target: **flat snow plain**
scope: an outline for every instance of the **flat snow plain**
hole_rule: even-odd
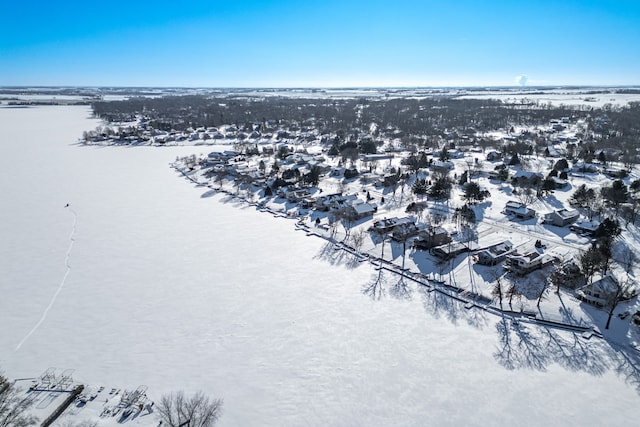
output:
[[[144,383],[153,399],[170,390],[202,391],[225,400],[220,426],[349,426],[500,425],[629,426],[637,422],[637,372],[603,341],[529,325],[512,325],[477,309],[467,310],[436,293],[412,287],[411,299],[394,299],[390,293],[375,301],[361,292],[377,273],[368,263],[334,263],[324,241],[294,230],[293,222],[262,213],[190,184],[167,165],[179,155],[206,153],[208,147],[84,147],[73,144],[83,131],[97,126],[87,107],[0,108],[0,240],[0,366],[10,378],[36,377],[49,367],[75,370],[74,378],[86,384],[133,389]],[[147,417],[150,426],[158,419]]]

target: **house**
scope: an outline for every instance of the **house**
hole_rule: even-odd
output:
[[[360,219],[364,218],[368,216],[372,216],[377,210],[377,205],[364,202],[358,200],[349,206],[345,208],[346,215],[351,218],[356,219]],[[361,203],[355,203],[359,201]]]
[[[560,227],[563,227],[576,222],[579,217],[579,212],[574,209],[560,209],[544,215],[543,223],[550,224]]]
[[[438,226],[434,227],[432,226],[427,229],[423,230],[418,233],[418,238],[414,240],[413,245],[415,248],[425,250],[433,248],[451,242],[451,237],[447,231],[442,227]]]
[[[492,266],[497,264],[505,260],[507,256],[513,249],[513,245],[510,241],[506,240],[506,241],[493,245],[480,251],[476,253],[476,263],[483,265],[488,265]]]
[[[603,169],[603,173],[608,176],[615,179],[620,179],[624,178],[628,175],[628,171],[624,169],[606,167],[606,168]]]
[[[323,209],[319,210],[326,210],[337,211],[346,209],[354,204],[360,202],[355,194],[349,195],[339,195],[331,197],[327,200],[323,200]]]
[[[411,223],[415,223],[415,221],[412,217],[397,218],[385,218],[381,220],[375,221],[373,225],[369,230],[379,234],[385,234],[393,231],[395,227],[401,227],[405,224]]]
[[[384,176],[379,179],[378,184],[382,186],[387,187],[391,186],[395,184],[399,181],[400,176],[397,174],[385,174]]]
[[[506,256],[507,268],[511,271],[517,274],[522,275],[526,274],[543,267],[552,261],[552,257],[544,255],[536,250],[530,250],[521,254],[517,253],[510,254]]]
[[[300,202],[311,195],[307,188],[297,188],[295,189],[291,189],[286,191],[285,194],[287,201],[294,203]]]
[[[464,158],[464,153],[460,150],[455,149],[452,149],[448,150],[448,152],[449,158],[454,159],[460,159]]]
[[[394,154],[392,153],[382,153],[378,154],[374,154],[362,155],[361,157],[362,161],[366,162],[370,162],[384,160],[389,160],[394,158]]]
[[[597,165],[590,163],[581,162],[577,162],[573,165],[572,169],[572,173],[594,173],[598,172],[598,169]]]
[[[436,160],[431,163],[430,167],[432,170],[439,171],[437,170],[444,171],[448,171],[453,170],[454,166],[453,162],[449,161],[444,161]]]
[[[542,182],[544,178],[543,174],[536,172],[525,171],[521,170],[517,170],[515,174],[513,175],[512,180],[512,184],[515,186],[523,186],[534,185]]]
[[[316,203],[316,209],[319,211],[328,211],[332,208],[343,207],[345,198],[341,193],[335,193],[333,194],[326,194],[317,198]]]
[[[554,183],[555,189],[561,189],[565,188],[569,186],[569,182],[567,180],[556,177],[552,177],[550,178],[553,183]]]
[[[499,151],[491,150],[493,151],[489,151],[486,155],[486,160],[489,161],[497,161],[502,159],[502,153],[498,152]]]
[[[250,166],[246,164],[236,164],[232,169],[235,174],[239,176],[246,177],[254,178],[263,173],[259,173],[258,168],[254,166]]]
[[[316,203],[316,199],[312,197],[305,197],[305,198],[299,201],[298,204],[301,208],[305,209],[309,209],[314,208]]]
[[[536,216],[536,211],[527,207],[523,203],[515,201],[508,201],[503,212],[507,215],[523,220],[533,218]]]
[[[363,183],[374,183],[378,181],[380,177],[378,174],[369,172],[367,172],[360,175],[360,181]]]
[[[510,176],[509,171],[506,167],[496,167],[495,169],[488,172],[488,175],[489,179],[495,180],[504,181],[508,180]],[[499,166],[503,166],[501,163]]]
[[[462,253],[467,252],[471,249],[466,245],[460,242],[451,242],[446,244],[435,247],[430,250],[431,254],[437,257],[445,260],[453,258]]]
[[[583,286],[575,291],[580,300],[599,307],[603,307],[608,304],[610,300],[614,297],[617,290],[618,284],[617,280],[612,275],[607,275],[601,279],[589,284]]]
[[[570,230],[578,234],[585,235],[592,235],[596,231],[600,224],[600,222],[594,220],[590,221],[583,219],[579,219],[570,226]]]
[[[237,151],[229,150],[224,151],[220,152],[215,151],[208,154],[206,159],[207,163],[214,163],[227,161],[238,155]]]
[[[415,222],[404,222],[404,223],[396,225],[391,232],[391,236],[393,240],[402,242],[407,240],[407,239],[416,235],[419,233],[420,229]]]

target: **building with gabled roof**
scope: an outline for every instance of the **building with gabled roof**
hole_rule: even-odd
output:
[[[532,249],[521,254],[517,252],[507,255],[506,259],[507,263],[507,268],[511,271],[517,274],[522,275],[526,274],[543,267],[553,261],[552,257],[536,250]]]
[[[570,230],[576,233],[586,235],[591,235],[599,228],[600,222],[596,220],[589,221],[585,219],[579,219],[569,226]]]
[[[527,207],[526,205],[520,202],[514,201],[508,201],[505,206],[504,211],[505,214],[515,217],[519,219],[529,219],[535,217],[536,211]]]
[[[590,304],[600,307],[607,305],[616,293],[618,285],[618,281],[612,275],[608,275],[595,282],[587,284],[576,290],[576,293],[579,299]]]
[[[422,230],[418,233],[418,237],[413,242],[413,247],[420,249],[428,249],[448,243],[452,241],[450,234],[443,227],[437,226],[431,226],[426,229]]]
[[[430,250],[430,253],[435,256],[442,259],[450,259],[455,257],[462,253],[470,251],[470,247],[464,243],[458,242],[451,242],[446,244],[435,247]]]
[[[406,224],[415,224],[415,220],[411,217],[398,218],[394,217],[395,218],[386,218],[379,220],[375,221],[373,225],[370,228],[370,230],[379,234],[385,234],[393,231],[395,227],[402,227]]]
[[[475,256],[476,256],[476,263],[483,265],[488,265],[492,266],[498,264],[506,259],[507,255],[510,254],[513,249],[513,245],[508,239],[502,242],[491,246],[477,252]]]
[[[551,224],[556,226],[563,227],[571,224],[577,221],[580,215],[578,211],[574,209],[564,209],[564,208],[546,214],[544,215],[543,222],[547,224]]]

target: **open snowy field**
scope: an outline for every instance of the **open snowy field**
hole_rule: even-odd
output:
[[[460,95],[458,99],[498,99],[505,103],[536,102],[542,104],[589,107],[600,108],[608,104],[612,106],[623,106],[632,102],[636,102],[640,101],[640,94],[636,93],[614,93],[612,89],[600,88],[574,89],[568,88],[546,89],[533,89],[512,89],[508,91],[503,90],[489,91],[474,91]]]
[[[363,292],[379,273],[370,264],[354,262],[321,241],[294,229],[293,222],[256,211],[203,188],[195,188],[168,166],[177,156],[206,152],[208,147],[83,147],[74,144],[83,131],[97,127],[88,107],[39,107],[31,108],[0,108],[0,241],[0,366],[10,378],[36,377],[48,368],[75,369],[74,378],[88,385],[133,389],[144,383],[152,399],[172,390],[203,391],[226,402],[220,426],[251,426],[500,425],[629,426],[637,422],[640,379],[637,354],[621,351],[594,337],[587,341],[579,334],[507,321],[478,309],[468,310],[438,293],[411,286],[410,299],[394,299],[392,289],[398,278],[387,273],[382,297],[374,300]],[[140,417],[137,424],[157,425],[155,417]]]

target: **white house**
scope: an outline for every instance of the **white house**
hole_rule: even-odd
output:
[[[413,246],[419,249],[428,249],[448,243],[452,241],[450,234],[442,227],[438,226],[436,227],[431,226],[429,228],[422,230],[418,233],[419,237],[413,241]]]
[[[519,219],[529,219],[535,217],[536,211],[527,207],[523,203],[515,201],[508,201],[505,206],[504,211],[505,214],[515,217]]]
[[[523,275],[541,268],[553,259],[549,256],[545,255],[535,250],[531,250],[521,254],[516,253],[508,255],[506,259],[508,268],[513,272],[517,274]]]
[[[572,223],[576,222],[579,217],[579,212],[574,209],[561,209],[545,214],[543,220],[544,223],[551,224],[556,226],[563,227]]]
[[[431,254],[437,257],[444,259],[448,259],[453,258],[462,253],[470,251],[470,247],[461,242],[453,242],[445,244],[432,248],[430,251]]]
[[[600,307],[607,305],[616,292],[618,284],[617,280],[612,275],[608,275],[603,278],[592,283],[583,286],[575,291],[579,299],[590,304]]]
[[[596,231],[600,224],[600,222],[595,220],[589,221],[585,219],[579,219],[569,226],[571,231],[580,234],[592,235]]]
[[[405,224],[415,224],[415,219],[410,217],[398,218],[385,218],[384,219],[375,221],[373,225],[370,229],[372,231],[381,234],[385,234],[392,231],[397,227],[405,227]]]
[[[347,214],[357,219],[365,218],[365,217],[373,215],[377,210],[377,205],[364,202],[360,200],[355,200],[347,209]]]
[[[305,188],[296,188],[285,191],[285,196],[289,202],[294,203],[299,202],[306,198],[310,196],[310,194],[309,189]]]
[[[506,241],[493,245],[480,251],[476,253],[476,263],[483,265],[495,265],[505,260],[507,256],[513,249],[513,245],[510,241],[506,240]]]
[[[449,161],[446,161],[434,160],[430,166],[432,170],[447,170],[447,171],[451,170],[455,167],[454,166],[453,162]]]
[[[590,163],[581,162],[577,162],[573,165],[572,169],[572,173],[594,173],[598,172],[598,166],[594,164]]]

